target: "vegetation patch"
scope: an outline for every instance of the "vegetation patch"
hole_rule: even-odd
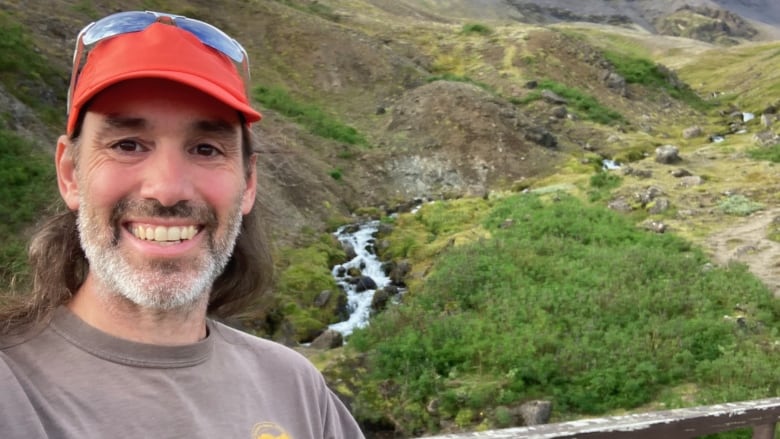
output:
[[[362,353],[369,360],[368,371],[360,375],[354,409],[359,419],[386,419],[407,434],[438,430],[441,426],[456,424],[463,428],[508,426],[507,409],[530,399],[552,400],[555,420],[639,407],[690,383],[696,391],[686,396],[686,404],[704,404],[773,396],[780,390],[779,351],[773,347],[780,321],[780,307],[770,292],[741,265],[706,270],[707,256],[686,242],[670,234],[653,234],[638,229],[624,217],[601,207],[592,207],[562,193],[550,203],[535,195],[508,196],[489,209],[483,223],[491,236],[445,250],[420,286],[407,292],[403,304],[390,308],[352,336],[348,347]],[[667,407],[680,406],[682,398],[668,396]],[[732,318],[738,312],[743,319]]]
[[[748,156],[756,160],[769,161],[775,163],[780,163],[780,144],[776,144],[769,147],[765,147],[755,148],[748,151]]]
[[[764,208],[762,204],[753,201],[741,194],[737,194],[726,197],[718,204],[718,208],[722,211],[727,214],[739,216],[746,216],[751,214]]]
[[[622,181],[621,177],[615,173],[601,170],[591,176],[590,181],[591,189],[589,193],[589,199],[592,201],[596,201],[602,199],[607,198],[611,190],[619,187]]]
[[[625,78],[626,82],[665,90],[671,96],[701,111],[711,108],[711,104],[703,100],[686,84],[675,77],[672,71],[648,59],[612,51],[605,51],[604,55],[619,74]]]
[[[61,123],[64,118],[59,103],[64,107],[65,95],[67,88],[64,77],[37,51],[31,39],[26,33],[23,27],[11,16],[0,10],[0,82],[9,93],[38,112],[47,123]],[[56,102],[51,102],[51,93],[56,93]]]
[[[475,23],[468,23],[463,25],[461,32],[463,34],[472,34],[487,35],[491,35],[494,31],[488,26],[483,24]]]
[[[369,146],[366,138],[353,127],[346,125],[316,106],[299,102],[293,99],[286,90],[281,87],[274,87],[256,86],[254,90],[254,98],[267,107],[279,112],[285,116],[291,118],[305,127],[313,134],[326,138],[354,145]]]
[[[289,322],[297,341],[309,341],[312,336],[329,324],[337,322],[339,288],[330,271],[330,267],[345,261],[346,255],[337,240],[331,234],[318,234],[310,237],[308,244],[302,244],[301,247],[283,249],[277,257],[277,280],[275,284],[274,298],[276,302],[272,316],[279,321],[271,323],[270,332],[276,332],[282,321]],[[331,298],[321,307],[314,304],[322,291],[331,291]]]
[[[6,289],[15,274],[20,282],[24,280],[27,274],[26,257],[26,243],[29,237],[25,230],[32,224],[42,211],[56,199],[56,179],[52,158],[30,142],[9,131],[0,128],[0,242],[4,242],[0,249],[0,289]]]
[[[624,117],[618,112],[602,105],[593,97],[576,88],[572,88],[552,80],[546,79],[538,82],[538,89],[521,99],[514,99],[509,102],[517,104],[526,104],[542,98],[542,90],[547,89],[568,100],[569,105],[581,113],[583,117],[594,122],[607,125],[621,122],[625,122]]]

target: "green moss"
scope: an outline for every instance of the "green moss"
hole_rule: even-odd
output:
[[[30,142],[8,131],[0,129],[0,240],[3,244],[0,253],[0,289],[6,288],[15,274],[21,282],[25,277],[26,269],[26,244],[28,237],[27,230],[40,215],[43,210],[57,199],[56,188],[56,179],[52,157]]]
[[[319,136],[353,145],[359,145],[368,146],[367,139],[354,128],[342,123],[315,105],[298,102],[284,89],[280,87],[274,87],[256,86],[253,91],[253,97],[267,107],[277,111],[301,124],[312,133]]]
[[[0,10],[0,81],[6,90],[18,99],[35,110],[46,123],[61,124],[64,118],[65,94],[67,90],[66,79],[42,56],[25,29],[20,25],[16,19],[7,13]]]

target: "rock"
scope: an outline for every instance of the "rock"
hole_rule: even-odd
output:
[[[343,242],[345,243],[342,243],[342,248],[344,251],[346,256],[345,256],[347,261],[354,259],[357,255],[353,245],[347,242]]]
[[[753,138],[755,142],[762,146],[771,146],[779,142],[780,138],[777,134],[770,130],[766,130],[755,134]]]
[[[532,81],[527,81],[524,86],[527,89],[534,89],[538,87],[538,81],[534,80],[530,80]]]
[[[554,135],[544,128],[539,126],[535,127],[529,128],[525,135],[525,139],[533,142],[547,148],[554,148],[558,146],[558,142]]]
[[[355,284],[356,292],[362,292],[371,289],[376,289],[377,285],[375,281],[370,277],[366,276],[362,276],[357,279]]]
[[[659,188],[654,186],[650,186],[643,191],[645,192],[638,192],[634,194],[635,198],[644,206],[648,205],[656,199],[664,194],[663,190]]]
[[[554,108],[553,109],[551,113],[553,117],[559,119],[563,119],[567,117],[568,113],[567,108],[564,106],[558,106]]]
[[[381,289],[377,289],[374,293],[370,307],[373,312],[375,313],[383,311],[387,306],[387,304],[390,298],[390,294],[383,288]]]
[[[560,96],[554,92],[550,90],[544,89],[541,94],[542,98],[549,103],[557,105],[564,105],[568,104],[568,100]]]
[[[341,347],[343,344],[343,337],[341,333],[332,329],[328,329],[314,339],[311,343],[311,347],[317,349],[331,349]]]
[[[767,129],[771,127],[774,120],[774,115],[764,113],[764,114],[761,115],[761,123],[763,127]]]
[[[623,213],[627,213],[632,212],[633,208],[629,202],[624,198],[621,197],[611,201],[608,204],[608,208],[615,211]]]
[[[673,170],[670,172],[672,176],[676,178],[687,177],[692,175],[688,170],[681,168],[677,168],[679,169]]]
[[[658,214],[663,212],[669,209],[671,205],[671,203],[669,199],[665,197],[660,197],[651,202],[648,206],[648,213],[653,214]]]
[[[637,169],[627,166],[623,170],[623,174],[627,176],[634,176],[638,178],[645,179],[652,177],[652,170],[643,170]]]
[[[689,139],[701,136],[703,133],[702,128],[698,126],[692,126],[683,130],[683,138],[688,139]]]
[[[681,177],[678,186],[683,187],[688,187],[697,186],[703,184],[703,179],[699,176],[687,176],[685,177]]]
[[[360,268],[356,267],[350,267],[347,271],[347,275],[348,275],[353,278],[358,278],[361,276],[361,272]]]
[[[667,230],[667,226],[663,222],[652,220],[647,220],[640,224],[640,227],[646,230],[661,234]]]
[[[407,275],[411,272],[411,264],[406,259],[395,264],[393,268],[389,273],[388,277],[389,277],[393,285],[401,286],[405,286],[405,279]]]
[[[624,77],[614,72],[606,71],[602,79],[608,88],[615,90],[622,96],[626,96],[627,94],[626,81]]]
[[[659,163],[666,164],[671,164],[676,163],[682,160],[679,155],[679,150],[676,146],[670,145],[665,145],[655,149],[656,156],[655,161]]]
[[[319,308],[323,308],[329,301],[332,295],[332,291],[330,290],[324,290],[315,298],[314,305]]]
[[[518,415],[522,420],[522,425],[528,426],[539,425],[548,423],[550,418],[552,405],[551,401],[541,400],[534,400],[523,403],[516,410],[512,410],[514,417]]]

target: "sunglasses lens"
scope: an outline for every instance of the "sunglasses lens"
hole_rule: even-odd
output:
[[[233,60],[240,63],[245,59],[246,55],[242,47],[229,36],[219,29],[207,23],[196,20],[181,17],[176,19],[176,25],[181,28],[195,35],[203,43],[221,52],[229,57]]]
[[[126,33],[137,32],[143,30],[151,24],[157,19],[154,14],[137,11],[130,11],[116,14],[96,22],[87,29],[82,38],[83,44],[87,46],[94,44],[103,39]]]

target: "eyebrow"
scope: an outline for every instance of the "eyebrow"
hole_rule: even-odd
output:
[[[227,140],[233,141],[238,139],[239,135],[235,127],[235,125],[223,120],[200,120],[193,123],[191,129],[196,132],[215,135]]]
[[[232,141],[238,139],[239,135],[234,125],[224,120],[216,119],[211,120],[207,119],[197,120],[190,124],[190,131],[201,134],[207,134],[219,136],[227,141]],[[140,117],[124,116],[116,114],[108,114],[103,121],[103,125],[100,130],[100,134],[104,134],[108,130],[116,129],[120,130],[127,129],[146,129],[151,125],[147,119]]]

